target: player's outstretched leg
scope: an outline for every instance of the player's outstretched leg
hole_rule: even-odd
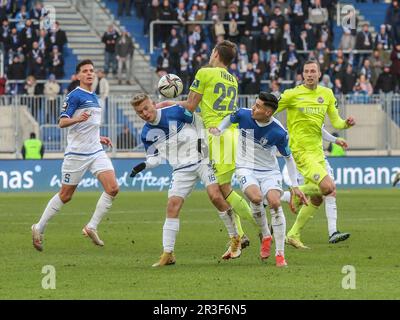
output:
[[[207,192],[210,199],[213,204],[219,211],[219,215],[225,226],[227,231],[230,238],[229,249],[223,254],[222,258],[226,260],[229,259],[234,259],[240,257],[241,253],[241,238],[237,226],[235,222],[235,215],[232,209],[228,203],[223,196],[223,195],[218,184],[211,184],[207,186]]]
[[[258,226],[254,219],[252,215],[251,209],[246,200],[233,190],[232,190],[226,198],[227,201],[231,206],[233,210],[240,218],[238,218],[240,225],[240,219],[244,219],[250,222],[252,226],[256,228],[256,230],[258,230]],[[242,248],[243,248],[247,247],[250,243],[249,239],[248,238],[244,233],[242,230],[243,234],[241,235],[242,239]]]
[[[158,262],[154,263],[151,267],[158,267],[175,264],[176,260],[174,253],[174,249],[177,235],[179,231],[180,222],[179,217],[179,213],[184,201],[184,198],[177,196],[171,196],[168,198],[167,211],[167,216],[163,228],[163,252]]]
[[[260,256],[262,260],[267,259],[270,255],[270,250],[272,239],[265,211],[263,204],[263,197],[259,186],[257,180],[252,176],[247,179],[252,182],[247,185],[242,185],[242,189],[247,197],[250,201],[250,206],[254,220],[255,220],[262,234],[261,244],[260,249]]]
[[[284,249],[285,243],[286,225],[286,221],[281,204],[280,197],[281,199],[281,190],[273,189],[268,191],[267,198],[269,205],[271,216],[271,224],[274,231],[275,244],[276,248],[275,251],[276,267],[284,267],[288,265],[285,259]]]
[[[31,227],[32,235],[32,240],[34,248],[39,251],[43,251],[43,237],[45,228],[48,222],[53,216],[59,212],[64,204],[71,200],[73,194],[77,186],[67,185],[63,184],[61,188],[60,192],[53,196],[53,197],[48,203],[39,221]]]
[[[104,246],[104,242],[100,238],[97,232],[97,228],[99,224],[104,216],[110,209],[113,201],[119,190],[118,185],[116,181],[115,174],[113,170],[109,170],[101,173],[97,176],[99,180],[102,184],[105,191],[101,195],[97,203],[96,208],[89,223],[82,229],[82,233],[93,241],[93,243],[99,246]]]
[[[334,195],[330,195],[325,197],[325,210],[327,218],[328,226],[329,239],[329,243],[335,243],[346,240],[350,237],[350,233],[348,233],[340,232],[337,228],[337,211],[336,196]]]
[[[309,220],[313,217],[319,206],[322,202],[322,198],[320,198],[320,202],[318,206],[314,204],[317,200],[312,201],[306,206],[302,206],[298,214],[297,215],[295,223],[289,231],[286,238],[286,242],[294,247],[298,249],[310,249],[301,242],[301,232],[304,227]],[[314,198],[316,197],[312,197],[312,199]]]

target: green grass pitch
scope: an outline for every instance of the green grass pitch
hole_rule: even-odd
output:
[[[181,224],[176,246],[177,265],[152,269],[151,264],[157,261],[162,249],[162,229],[165,213],[166,193],[148,192],[143,193],[121,192],[99,228],[99,232],[105,242],[105,248],[97,247],[81,235],[81,229],[90,217],[100,193],[77,192],[73,200],[49,223],[46,232],[43,252],[38,252],[32,248],[30,230],[31,224],[37,221],[52,193],[0,194],[1,250],[0,299],[347,299],[400,299],[400,271],[399,236],[400,214],[399,189],[338,191],[339,229],[351,233],[350,240],[332,245],[327,243],[326,217],[322,207],[304,231],[303,240],[312,250],[301,251],[286,246],[286,256],[289,266],[285,269],[275,268],[273,256],[264,264],[258,257],[259,242],[255,232],[247,222],[242,224],[251,241],[250,247],[246,248],[239,259],[228,261],[220,261],[228,240],[222,223],[208,201],[205,192],[195,191],[185,204],[181,213]],[[56,290],[46,290],[42,288],[42,268],[46,265],[53,265],[56,271]],[[356,273],[356,289],[342,289],[342,268],[346,265],[354,266]],[[285,205],[285,211],[289,228],[293,223],[294,217]]]

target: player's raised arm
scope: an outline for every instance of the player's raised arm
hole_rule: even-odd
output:
[[[337,105],[337,101],[331,90],[332,93],[330,102],[328,106],[327,113],[330,120],[332,124],[335,129],[347,129],[355,125],[355,121],[353,117],[349,117],[345,120],[341,118],[338,112]]]

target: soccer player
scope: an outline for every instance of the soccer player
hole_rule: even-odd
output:
[[[308,204],[305,196],[299,189],[297,183],[297,174],[296,165],[288,145],[288,134],[279,121],[272,116],[278,107],[278,99],[271,93],[261,92],[251,109],[241,109],[226,117],[216,129],[210,129],[211,133],[218,134],[222,132],[233,124],[237,122],[240,130],[238,148],[236,158],[236,171],[242,190],[249,200],[253,216],[260,228],[263,236],[260,251],[261,259],[267,259],[270,255],[270,249],[272,238],[269,228],[263,203],[263,199],[267,199],[272,219],[272,224],[276,245],[276,266],[282,267],[287,265],[284,256],[284,251],[286,228],[286,221],[280,201],[282,193],[282,177],[276,155],[276,148],[285,159],[292,185],[293,193],[297,195],[303,203]]]
[[[64,204],[70,201],[80,181],[87,170],[97,177],[104,189],[91,219],[82,231],[84,235],[90,237],[97,246],[104,246],[104,242],[100,238],[97,232],[97,226],[111,207],[113,201],[119,190],[113,166],[110,160],[103,149],[102,144],[111,146],[111,140],[107,137],[100,136],[101,110],[96,94],[90,91],[94,78],[94,66],[92,60],[84,60],[77,65],[76,70],[77,77],[80,81],[80,86],[68,94],[65,99],[59,121],[60,128],[68,128],[67,138],[68,144],[65,151],[62,167],[62,185],[60,190],[48,203],[39,221],[31,227],[32,231],[33,246],[39,251],[43,251],[43,233],[48,222],[54,215],[60,211]]]
[[[219,214],[225,225],[231,239],[230,246],[222,258],[224,259],[239,258],[241,251],[240,238],[234,220],[232,209],[223,196],[218,185],[212,168],[208,160],[204,159],[199,148],[199,139],[204,128],[201,120],[196,116],[181,106],[176,105],[161,109],[157,108],[148,95],[142,93],[134,96],[131,103],[139,117],[147,122],[142,129],[141,138],[147,153],[146,161],[139,164],[133,168],[131,178],[146,168],[153,168],[161,163],[166,158],[173,168],[172,180],[168,194],[168,200],[166,218],[163,229],[163,253],[160,259],[153,267],[175,264],[174,248],[177,234],[179,230],[179,214],[185,199],[189,196],[197,182],[201,180],[205,185],[210,200],[218,210]]]
[[[342,232],[338,231],[337,226],[337,213],[336,194],[331,194],[331,195],[324,197],[325,203],[325,211],[327,219],[328,225],[328,229],[329,243],[336,243],[342,241],[344,241],[350,237],[350,233]],[[340,146],[345,149],[349,148],[348,147],[347,142],[343,139],[335,137],[323,128],[322,131],[323,140],[336,144]],[[285,166],[282,173],[283,175],[284,181],[287,185],[291,187],[291,181],[289,180],[287,167]],[[334,180],[333,170],[329,163],[328,159],[325,158],[326,165],[326,169],[330,177]],[[282,196],[281,200],[289,203],[290,201],[291,194],[289,191],[285,191],[283,196]],[[298,181],[299,185],[303,185],[305,182],[304,177],[300,174],[298,174]],[[300,209],[298,205],[294,205],[297,207],[296,212]]]
[[[322,146],[322,127],[326,113],[335,129],[346,129],[356,124],[352,116],[344,120],[339,116],[337,108],[337,102],[331,89],[319,86],[318,82],[321,75],[320,67],[318,62],[314,60],[307,60],[303,67],[303,72],[304,84],[298,86],[292,89],[285,90],[280,98],[277,113],[287,109],[287,125],[290,136],[290,145],[298,170],[304,176],[306,184],[301,189],[306,194],[313,194],[310,198],[310,205],[302,207],[297,216],[295,223],[287,235],[287,242],[297,248],[307,248],[301,241],[301,231],[307,222],[314,214],[323,201],[322,196],[335,196],[336,188],[334,181],[328,174],[326,167],[325,158]]]
[[[178,102],[178,103],[194,113],[196,109],[200,105],[201,115],[206,129],[212,128],[216,128],[221,121],[228,115],[235,111],[237,103],[238,85],[236,78],[228,72],[228,68],[237,55],[237,49],[235,44],[229,41],[225,40],[216,45],[211,54],[208,67],[203,67],[196,73],[195,78],[191,86],[187,100]],[[236,224],[240,234],[243,249],[250,244],[248,237],[244,234],[239,216],[244,219],[248,220],[252,225],[258,229],[257,225],[252,216],[250,207],[246,201],[237,193],[232,189],[231,182],[235,167],[235,155],[237,136],[236,128],[231,128],[224,132],[222,136],[215,139],[214,135],[209,135],[208,142],[209,146],[210,158],[213,162],[219,185],[223,195],[236,213],[235,218]]]

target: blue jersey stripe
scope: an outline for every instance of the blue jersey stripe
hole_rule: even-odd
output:
[[[92,153],[87,154],[83,153],[69,152],[65,154],[64,155],[64,156],[71,155],[87,156],[90,156],[98,153],[102,151],[104,151],[104,149],[101,149],[97,151]]]

